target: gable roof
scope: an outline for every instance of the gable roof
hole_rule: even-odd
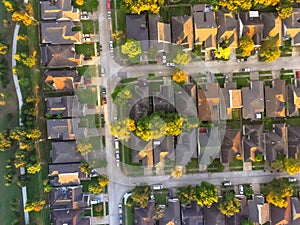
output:
[[[238,22],[235,14],[224,9],[221,9],[216,11],[216,22],[218,26],[217,38],[218,42],[221,42],[226,39],[229,40],[228,47],[238,48],[238,34],[237,32]]]
[[[71,0],[57,0],[53,1],[40,1],[41,13],[41,19],[44,20],[58,20],[56,21],[63,20],[71,20],[75,21],[80,19],[80,13],[78,9],[77,8],[73,8]]]
[[[286,208],[281,208],[277,207],[272,204],[270,204],[270,208],[271,218],[272,224],[277,225],[287,225],[290,223],[291,219],[291,201],[290,197],[287,197],[288,205]]]
[[[189,85],[184,85],[184,90],[186,91],[175,91],[175,103],[176,111],[180,114],[186,116],[197,117],[198,111],[197,113],[196,102],[197,101],[196,94],[196,86],[193,84],[187,84]]]
[[[238,154],[240,155],[242,154],[241,137],[241,130],[238,130],[226,129],[225,132],[221,147],[221,162],[224,163],[230,163]]]
[[[174,88],[174,86],[170,85],[161,85],[160,87],[160,91],[153,94],[157,97],[154,97],[153,107],[155,112],[159,112],[162,111],[167,113],[168,112],[175,112],[175,106],[174,108],[175,103]]]
[[[71,21],[66,21],[62,22],[41,22],[40,25],[41,31],[40,29],[41,37],[41,43],[44,44],[80,44],[82,41],[82,31],[72,31],[73,27],[75,27],[75,24]]]
[[[182,216],[182,221],[184,225],[204,225],[203,210],[197,203],[196,201],[191,201],[191,205],[189,206],[185,206],[181,208]]]
[[[282,21],[280,17],[279,17],[277,13],[273,13],[269,12],[271,13],[261,13],[264,26],[264,29],[263,34],[265,39],[271,37],[277,37],[279,40],[281,44],[282,42]]]
[[[173,161],[175,160],[174,143],[174,138],[171,136],[166,136],[160,139],[163,139],[161,140],[154,140],[153,139],[152,144],[154,159],[153,158],[155,166],[156,165],[159,163],[163,163],[166,158],[167,158]]]
[[[46,103],[46,113],[53,115],[62,115],[63,118],[81,116],[83,115],[84,107],[78,101],[78,100],[77,96],[61,96],[63,97],[59,97],[47,98],[45,99]]]
[[[270,207],[269,203],[266,203],[263,195],[253,195],[253,199],[248,200],[249,214],[249,220],[261,224],[263,224],[269,221],[270,219]]]
[[[75,134],[73,130],[73,124],[74,120],[72,119],[48,119],[47,122],[47,135],[48,139],[67,140],[75,140]]]
[[[43,74],[44,81],[45,80],[49,79],[49,77],[72,77],[75,83],[76,82],[80,82],[82,78],[82,76],[79,76],[77,70],[70,70],[64,69],[66,70],[45,70]]]
[[[155,207],[155,202],[153,201],[149,201],[148,205],[144,208],[139,207],[134,209],[134,213],[135,225],[155,225],[155,221],[156,220],[152,219],[152,215]]]
[[[198,153],[197,150],[197,129],[192,129],[189,131],[183,131],[177,138],[176,151],[175,149],[176,164],[182,166],[186,165],[187,163],[191,161],[191,158],[197,158]]]
[[[215,13],[209,9],[206,5],[203,4],[199,5],[200,4],[193,6],[193,12],[195,31],[195,44],[202,44],[204,41],[204,46],[207,48],[216,48],[217,24],[216,26],[215,17]]]
[[[264,129],[263,124],[259,125],[243,125],[243,137],[242,144],[244,155],[243,153],[244,161],[255,161],[255,156],[258,154],[263,153],[263,133]]]
[[[51,224],[56,225],[90,225],[90,217],[84,217],[80,216],[85,212],[85,209],[78,209],[74,210],[51,210]]]
[[[205,207],[203,208],[204,218],[204,224],[207,225],[225,225],[225,215],[220,212],[218,208],[218,204],[216,203],[215,203],[209,208]]]
[[[46,67],[51,68],[72,67],[76,67],[80,65],[81,65],[82,56],[78,54],[76,54],[74,45],[47,45],[45,46],[41,46],[41,51],[42,63],[46,65]]]
[[[242,108],[243,114],[243,118],[245,119],[249,119],[253,120],[258,119],[262,119],[258,115],[264,112],[264,92],[263,85],[264,87],[263,81],[250,81],[250,87],[242,87],[242,94],[243,110]]]
[[[50,153],[50,155],[52,159],[52,163],[71,163],[84,161],[82,156],[76,149],[76,142],[74,141],[70,141],[68,142],[53,142],[51,143],[52,147]]]
[[[184,49],[192,49],[193,47],[194,40],[193,21],[191,16],[177,16],[171,18],[171,25],[172,39],[172,43],[179,44],[177,45],[182,45]]]
[[[287,126],[288,144],[288,158],[297,158],[297,155],[300,151],[300,127],[295,125],[289,125]]]
[[[295,220],[299,220],[300,216],[300,203],[299,198],[295,197],[292,197],[291,200],[292,214],[292,218],[293,222]]]
[[[157,22],[157,36],[158,42],[162,42],[169,43],[171,42],[171,30],[170,25],[169,23]]]
[[[294,84],[289,84],[287,87],[287,100],[288,104],[287,111],[287,115],[291,117],[295,116],[299,116],[300,102],[300,88],[295,86]]]
[[[260,16],[258,11],[248,11],[244,12],[239,12],[239,16],[241,23],[240,23],[243,35],[247,35],[253,39],[255,45],[260,45],[261,42],[263,38],[263,32],[264,24],[263,24],[261,16]]]
[[[285,113],[286,107],[286,91],[285,80],[278,80],[278,79],[272,81],[272,87],[266,86],[265,87],[265,96],[266,116],[269,117],[285,117],[286,115],[286,111]]]
[[[277,159],[277,155],[286,155],[287,151],[287,132],[286,125],[284,124],[273,124],[273,130],[269,132],[265,132],[264,135],[264,140],[265,156],[265,160],[271,162]]]
[[[160,15],[156,14],[148,14],[148,18],[149,32],[149,40],[158,40],[158,24],[160,20]]]
[[[173,221],[175,225],[181,225],[181,218],[180,203],[179,199],[175,198],[171,199],[168,199],[167,206],[164,210],[164,214],[163,218],[159,220],[159,224],[162,225],[166,225],[168,222]]]
[[[219,110],[220,100],[219,91],[219,87],[218,83],[209,83],[207,84],[206,85],[206,91],[201,90],[198,90],[198,112],[200,120],[205,121],[217,121],[219,118]]]
[[[284,36],[287,38],[291,38],[292,40],[292,45],[296,45],[300,44],[300,21],[299,23],[300,9],[298,8],[293,8],[293,12],[291,16],[290,17],[283,20],[284,28],[285,28],[284,31],[285,31]]]

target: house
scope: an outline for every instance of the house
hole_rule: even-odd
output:
[[[197,203],[196,201],[191,201],[191,205],[182,207],[181,206],[182,224],[187,225],[204,225],[203,210]]]
[[[241,89],[237,89],[237,87],[236,82],[228,82],[223,85],[226,87],[222,88],[221,89],[221,95],[222,93],[220,104],[220,119],[223,120],[227,120],[232,119],[232,115],[234,110],[241,110],[242,106],[243,106],[242,101],[242,93]]]
[[[300,203],[299,198],[295,197],[291,197],[291,203],[292,211],[292,215],[291,219],[293,222],[293,224],[297,224],[297,221],[299,225],[300,219]]]
[[[77,96],[63,96],[61,97],[45,98],[46,104],[46,114],[51,115],[59,115],[63,118],[76,117],[85,115],[84,114],[85,106],[80,104],[78,100]]]
[[[78,9],[73,7],[72,5],[72,1],[70,0],[58,0],[52,1],[54,0],[50,0],[48,1],[40,1],[41,17],[42,20],[49,20],[64,21],[68,20],[75,21],[79,21],[80,19],[80,13]]]
[[[209,165],[215,158],[219,158],[220,154],[220,147],[221,145],[219,137],[219,128],[217,127],[211,127],[213,128],[208,128],[208,129],[207,133],[199,133],[200,152],[199,159],[199,164],[204,165]]]
[[[300,8],[293,8],[293,12],[291,16],[290,17],[283,20],[283,34],[284,38],[291,38],[291,42],[292,46],[299,45],[300,43],[300,25],[299,21],[300,12]]]
[[[221,9],[216,11],[216,22],[218,27],[217,38],[218,43],[222,43],[224,40],[228,40],[228,47],[233,48],[237,48],[238,46],[238,30],[237,32],[238,26],[238,21],[235,13],[228,11],[225,9]]]
[[[286,107],[286,110],[287,116],[293,117],[294,116],[299,116],[300,102],[300,89],[299,87],[294,85],[295,84],[289,84],[287,87],[287,103],[288,107]]]
[[[163,214],[164,214],[163,218],[160,219],[159,222],[160,225],[165,225],[169,222],[173,221],[174,223],[174,225],[181,225],[181,215],[180,206],[180,202],[178,198],[169,198],[167,202],[167,205],[165,209],[164,210]]]
[[[197,129],[192,129],[189,131],[188,132],[184,131],[177,137],[177,141],[175,153],[176,161],[176,165],[184,166],[189,162],[190,162],[192,158],[198,158],[197,143]]]
[[[277,13],[266,12],[262,12],[264,13],[261,13],[262,19],[264,25],[263,34],[263,38],[266,39],[270,37],[274,37],[278,38],[280,45],[282,44],[282,32],[283,28],[282,25],[282,21],[280,17],[279,17]]]
[[[45,70],[44,74],[43,75],[45,84],[45,90],[49,90],[47,89],[53,90],[59,92],[73,92],[76,86],[82,85],[83,81],[83,76],[79,76],[76,70]]]
[[[130,118],[134,118],[135,121],[137,121],[144,116],[147,115],[150,110],[149,88],[148,86],[147,86],[136,86],[133,92],[132,96],[133,97],[129,99],[128,104],[129,107],[133,106],[131,109],[130,114]]]
[[[288,158],[298,158],[298,153],[300,153],[299,148],[300,150],[300,127],[295,125],[288,125],[287,128],[288,146]]]
[[[265,198],[263,195],[253,195],[253,198],[249,200],[248,199],[249,215],[249,220],[256,223],[263,224],[268,223],[266,222],[270,221],[270,207],[269,203],[266,203]]]
[[[169,44],[171,43],[171,28],[169,23],[157,22],[157,32],[158,50],[161,51],[168,51]]]
[[[262,17],[259,13],[258,11],[241,11],[243,12],[239,12],[240,27],[240,31],[241,29],[243,35],[246,35],[253,39],[254,43],[256,46],[260,46],[261,42],[263,39],[263,31],[264,25],[262,21]]]
[[[174,145],[174,137],[172,136],[165,136],[159,140],[153,140],[152,143],[153,153],[154,159],[153,157],[154,165],[158,165],[159,164],[164,165],[164,161],[165,159],[169,159],[172,161],[176,160],[175,159]]]
[[[180,45],[184,48],[182,49],[191,50],[193,47],[194,39],[193,22],[192,18],[193,17],[185,15],[187,16],[180,16],[172,17],[171,20],[171,37],[172,43]]]
[[[262,113],[264,113],[264,91],[263,87],[264,87],[263,81],[250,81],[250,87],[242,87],[242,97],[243,107],[242,112],[244,120],[245,119],[249,119],[253,120],[262,119]]]
[[[256,161],[256,156],[259,154],[263,154],[264,150],[263,141],[264,136],[263,134],[264,128],[263,124],[259,125],[243,125],[243,136],[242,143],[244,162],[251,161]]]
[[[71,163],[67,164],[63,163],[65,164],[51,164],[48,166],[49,172],[50,184],[54,186],[65,186],[69,185],[71,186],[78,185],[80,184],[80,180],[88,180],[87,174],[83,174],[79,169],[80,163]]]
[[[81,44],[82,40],[82,31],[73,31],[73,29],[76,25],[71,21],[64,21],[62,22],[41,22],[40,25],[41,40],[41,44],[50,44],[54,45],[67,44]]]
[[[154,219],[152,217],[153,213],[155,209],[155,202],[153,201],[149,201],[148,205],[144,208],[139,207],[134,209],[134,217],[135,225],[154,225],[156,224]]]
[[[219,91],[219,87],[218,83],[207,83],[206,86],[206,90],[199,89],[198,92],[198,111],[199,119],[202,121],[218,121],[219,119],[219,110],[220,100]]]
[[[281,208],[277,207],[272,204],[270,204],[270,210],[272,225],[279,225],[286,224],[290,224],[291,220],[291,202],[290,198],[292,197],[287,197],[288,206],[285,208]]]
[[[79,54],[76,54],[75,49],[75,45],[71,44],[72,45],[45,45],[41,46],[41,56],[42,64],[43,64],[48,68],[62,68],[67,67],[71,68],[79,66],[81,66],[81,64],[83,56]]]
[[[175,91],[175,105],[177,112],[184,116],[197,117],[197,103],[196,92],[197,94],[196,86],[193,84],[185,84],[184,86],[184,90],[186,91]]]
[[[265,152],[264,150],[265,155],[264,157],[266,161],[272,162],[272,161],[276,160],[278,155],[282,155],[282,156],[287,154],[288,145],[287,140],[287,129],[285,124],[273,124],[273,130],[264,133],[264,146]]]
[[[74,141],[70,141],[66,142],[51,142],[51,145],[52,147],[50,151],[50,154],[52,161],[53,164],[66,163],[71,163],[82,162],[83,160],[83,158],[81,154],[77,151],[76,146],[76,142]]]
[[[272,87],[266,86],[265,87],[265,98],[266,116],[269,117],[279,117],[283,118],[286,117],[286,91],[285,80],[281,80],[277,79],[272,81]]]
[[[213,12],[209,6],[210,5],[201,4],[197,4],[193,6],[193,8],[194,28],[195,32],[195,44],[198,44],[203,46],[207,49],[215,49],[217,46],[216,42],[217,34],[217,26],[215,20],[215,12]]]
[[[51,190],[49,195],[50,203],[50,207],[53,209],[57,209],[57,210],[61,209],[65,210],[69,209],[70,210],[75,209],[84,208],[88,206],[89,194],[84,194],[82,191],[82,186],[77,186],[57,187],[56,187]]]
[[[148,43],[149,37],[149,30],[147,22],[147,15],[145,14],[127,14],[126,17],[126,29],[127,39],[132,39],[136,40],[141,41],[141,46],[144,51],[148,51],[149,45],[149,41]]]
[[[162,112],[168,113],[175,112],[175,107],[174,90],[174,86],[170,85],[161,85],[160,87],[160,91],[154,93],[153,104],[153,111],[155,112],[159,112],[164,111]]]
[[[85,209],[67,210],[63,209],[65,210],[51,210],[51,224],[54,225],[67,225],[65,224],[72,225],[90,225],[90,217],[84,216],[86,217],[82,217],[82,216],[85,212]]]
[[[227,129],[226,128],[222,143],[221,148],[221,156],[220,158],[222,163],[230,163],[235,157],[240,156],[241,156],[242,152],[241,137],[241,130]]]
[[[225,225],[225,215],[220,212],[218,208],[218,204],[216,203],[214,203],[210,208],[206,207],[203,208],[204,222],[205,225]]]

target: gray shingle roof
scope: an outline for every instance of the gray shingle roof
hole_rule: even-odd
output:
[[[83,161],[83,157],[81,155],[76,149],[76,142],[74,141],[70,141],[68,142],[53,142],[51,143],[52,147],[52,150],[50,151],[50,155],[52,159],[52,163],[72,163],[79,162]]]
[[[266,116],[269,117],[285,117],[286,115],[285,111],[286,107],[286,91],[285,80],[273,80],[273,84],[272,87],[265,86],[265,98]]]

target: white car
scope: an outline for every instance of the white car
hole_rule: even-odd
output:
[[[122,204],[119,204],[118,208],[119,210],[119,214],[122,214]]]
[[[89,18],[89,17],[86,13],[85,15],[81,15],[81,19],[84,20],[90,19]]]
[[[120,160],[120,157],[118,149],[115,154],[116,160]]]
[[[90,201],[91,206],[92,204],[96,204],[100,203],[100,199],[94,199]]]
[[[248,67],[244,68],[243,68],[239,71],[244,72],[250,72],[252,70]]]
[[[290,177],[289,180],[289,182],[296,182],[298,180],[296,178],[292,177]]]
[[[83,15],[87,15],[89,13],[86,11],[81,11],[80,14]]]
[[[91,42],[91,38],[89,37],[85,37],[84,40],[86,42]]]
[[[243,185],[238,185],[239,192],[242,196],[244,193],[244,189]]]
[[[165,65],[168,67],[174,67],[176,65],[172,62],[168,63]]]
[[[86,37],[90,37],[90,34],[83,34],[84,39]]]
[[[111,19],[111,11],[109,11],[107,12],[108,18],[109,19]]]

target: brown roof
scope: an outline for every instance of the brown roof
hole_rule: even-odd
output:
[[[236,130],[226,129],[225,133],[221,147],[221,161],[224,163],[230,163],[237,155],[237,154],[241,155],[242,154],[241,135],[241,130]]]
[[[135,225],[154,225],[156,224],[154,219],[152,219],[152,215],[154,210],[155,210],[155,202],[151,201],[150,200],[147,206],[148,207],[143,208],[139,207],[134,209],[134,213]]]
[[[62,19],[68,19],[74,21],[78,21],[80,17],[80,13],[78,9],[74,8],[73,8],[71,0],[57,0],[55,1],[40,1],[41,12],[41,16],[42,20],[56,20],[58,21]]]
[[[171,35],[170,24],[161,22],[159,22],[157,23],[158,37],[158,42],[163,42],[170,43],[171,41]]]
[[[286,91],[285,80],[274,80],[272,83],[272,87],[265,86],[265,96],[266,112],[266,116],[269,117],[285,117],[286,115]]]
[[[77,96],[63,96],[61,97],[45,98],[46,104],[46,113],[53,115],[61,115],[63,119],[64,118],[72,117],[81,116],[83,115],[84,107],[78,101],[78,100]]]
[[[171,23],[172,37],[172,43],[179,44],[177,45],[181,45],[186,49],[192,49],[193,47],[194,40],[193,21],[191,16],[179,16],[175,17],[172,17]]]

